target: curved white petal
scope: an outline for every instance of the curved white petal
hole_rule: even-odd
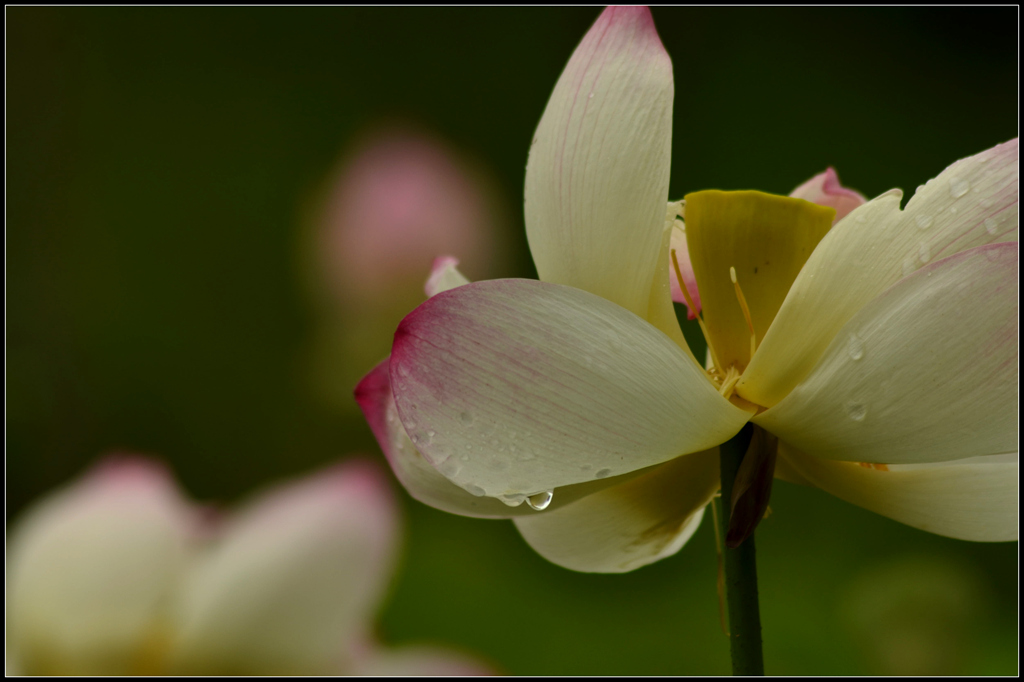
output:
[[[780,441],[779,462],[785,461],[809,483],[852,503],[919,529],[958,539],[980,541],[1008,541],[1018,539],[1018,466],[1018,454],[971,458],[934,464],[892,465],[888,471],[863,467],[853,463],[822,460],[802,453]]]
[[[616,573],[630,571],[676,553],[699,527],[705,508],[719,488],[719,470],[718,449],[683,456],[651,468],[642,475],[558,509],[515,518],[514,522],[526,541],[543,557],[563,567],[582,572]]]
[[[1018,256],[1015,242],[978,247],[932,264],[896,284],[857,313],[840,332],[810,375],[777,405],[752,420],[804,452],[822,458],[864,462],[907,463],[949,460],[1014,451],[1017,440],[1017,296]]]
[[[344,640],[364,630],[388,582],[397,549],[399,517],[384,475],[368,462],[350,461],[330,470],[267,493],[240,514],[225,528],[223,539],[198,562],[186,583],[178,617],[178,637],[172,661],[174,672],[216,674],[326,674],[336,669]]]
[[[603,12],[573,54],[556,85],[536,131],[530,151],[525,182],[525,216],[527,236],[541,280],[569,285],[597,294],[645,318],[660,247],[670,170],[673,85],[671,61],[660,42],[649,9],[642,7],[609,7]]]
[[[122,675],[155,673],[166,644],[168,608],[187,558],[189,536],[193,533],[196,518],[179,494],[169,474],[156,464],[140,460],[107,461],[75,484],[38,502],[13,528],[8,555],[8,646],[20,673],[34,675]]]
[[[466,285],[433,297],[404,319],[396,333],[390,366],[392,387],[403,424],[420,451],[449,479],[466,488],[492,496],[532,494],[562,486],[625,473],[717,445],[736,433],[750,415],[722,398],[688,354],[652,325],[607,300],[574,288],[526,280],[497,280]]]
[[[902,194],[895,189],[855,209],[829,232],[807,261],[737,387],[737,392],[749,401],[768,407],[775,405],[810,373],[841,328],[867,303],[902,278],[931,262],[984,244],[1017,241],[1018,189],[1018,139],[1013,140],[955,163],[917,191],[904,210],[899,209]]]

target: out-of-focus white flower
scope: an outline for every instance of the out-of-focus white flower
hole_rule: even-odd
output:
[[[371,621],[391,578],[400,537],[398,512],[383,473],[370,462],[354,460],[262,493],[214,528],[199,509],[182,498],[168,472],[147,460],[127,459],[105,463],[69,487],[41,501],[24,516],[12,533],[8,567],[8,673],[77,675],[166,674],[359,674],[365,671],[404,671],[408,674],[489,674],[487,667],[465,656],[427,647],[385,649],[373,639]]]

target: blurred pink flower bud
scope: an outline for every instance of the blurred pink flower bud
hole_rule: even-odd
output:
[[[485,276],[493,253],[494,232],[490,208],[482,179],[441,142],[425,135],[395,129],[370,137],[343,161],[332,187],[322,219],[321,262],[334,294],[343,302],[375,301],[403,287],[419,288],[435,257],[448,254],[458,257],[472,277]]]

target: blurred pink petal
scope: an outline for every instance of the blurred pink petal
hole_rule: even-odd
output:
[[[13,526],[8,555],[8,651],[18,671],[27,674],[142,674],[154,672],[162,651],[168,602],[184,569],[197,519],[193,509],[181,496],[168,470],[156,462],[128,456],[118,456],[102,462],[80,479],[34,504]]]
[[[225,523],[222,540],[200,559],[186,583],[178,619],[179,636],[173,658],[175,671],[235,674],[324,674],[337,670],[339,644],[367,628],[391,576],[398,547],[399,515],[385,475],[377,465],[365,460],[351,460],[333,468],[265,492]]]
[[[396,287],[420,281],[429,273],[432,259],[443,254],[454,254],[479,275],[485,272],[492,252],[493,229],[487,200],[478,177],[469,172],[450,150],[437,140],[411,132],[397,131],[381,134],[365,143],[344,165],[334,185],[326,211],[322,247],[324,266],[335,292],[342,301],[357,301],[387,294]]]
[[[854,209],[867,201],[865,197],[853,190],[840,186],[838,176],[833,168],[829,167],[823,172],[811,178],[791,192],[790,197],[803,199],[824,206],[834,208],[836,212],[833,224],[838,222]]]

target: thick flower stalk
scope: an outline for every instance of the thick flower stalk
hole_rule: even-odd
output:
[[[525,186],[525,229],[541,281],[501,280],[465,284],[448,265],[425,301],[397,329],[391,357],[362,380],[356,395],[396,474],[414,497],[441,509],[470,516],[513,519],[526,541],[548,560],[582,572],[629,571],[675,553],[690,538],[719,487],[719,447],[752,422],[756,434],[751,471],[740,470],[737,481],[752,497],[746,513],[754,524],[773,476],[811,485],[914,527],[961,539],[995,541],[1017,538],[1017,249],[1018,143],[1016,139],[955,163],[916,191],[903,208],[899,189],[865,202],[827,171],[784,198],[755,192],[699,192],[668,202],[673,92],[672,66],[646,8],[608,8],[585,36],[556,85],[530,147]],[[712,357],[696,359],[682,336],[672,305],[673,279],[678,296],[693,285],[691,313],[700,312]]]
[[[489,673],[486,667],[465,656],[430,647],[384,648],[373,639],[371,620],[389,580],[398,547],[399,517],[385,479],[374,465],[356,460],[268,491],[222,521],[184,499],[166,470],[146,460],[122,459],[105,462],[82,479],[34,505],[13,528],[8,552],[7,673],[32,675],[265,674],[457,675]]]

